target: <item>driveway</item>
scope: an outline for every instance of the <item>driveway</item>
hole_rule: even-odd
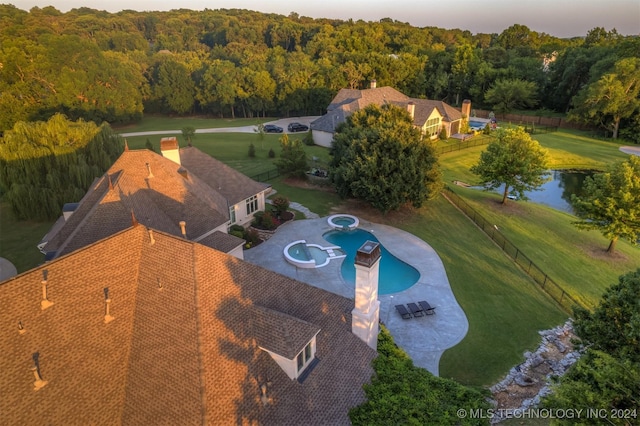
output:
[[[221,128],[214,128],[198,129],[194,132],[197,134],[222,133],[258,133],[257,125],[252,125],[248,126],[233,127]],[[309,126],[312,121],[316,120],[320,116],[307,116],[303,117],[298,117],[284,118],[264,123],[265,124],[274,124],[283,128],[284,133],[289,133],[287,127],[289,123],[296,122]],[[162,131],[155,131],[137,132],[121,133],[120,136],[125,137],[143,136],[164,135],[182,135],[182,130],[164,130]],[[296,132],[300,134],[304,132]]]
[[[623,146],[619,148],[622,152],[633,155],[640,156],[640,146]]]

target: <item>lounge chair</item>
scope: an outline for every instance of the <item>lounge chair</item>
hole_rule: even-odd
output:
[[[409,308],[414,317],[423,316],[424,314],[423,310],[420,308],[414,303],[408,303],[407,305]]]
[[[423,311],[428,315],[436,314],[435,313],[435,307],[431,307],[429,303],[426,301],[421,301],[417,303]]]
[[[396,310],[399,312],[403,319],[411,319],[411,315],[404,305],[395,305]]]

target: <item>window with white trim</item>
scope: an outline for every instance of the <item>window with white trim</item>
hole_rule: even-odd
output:
[[[313,358],[313,354],[312,347],[313,340],[307,344],[304,349],[298,354],[296,359],[297,365],[297,371],[300,372],[311,362]]]
[[[258,210],[258,199],[257,195],[254,195],[246,200],[246,214],[249,215],[253,213]]]
[[[235,206],[231,206],[230,208],[229,206],[229,212],[230,224],[234,224],[236,221]]]
[[[440,128],[440,119],[438,118],[432,118],[427,121],[426,125],[425,132],[428,136],[432,138],[438,135]]]

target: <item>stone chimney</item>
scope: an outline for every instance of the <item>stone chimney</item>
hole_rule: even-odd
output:
[[[407,111],[408,111],[410,115],[412,120],[414,120],[415,116],[415,105],[411,100],[407,105]]]
[[[461,115],[462,113],[464,119],[469,120],[471,111],[471,102],[469,99],[465,99],[462,103],[461,110]]]
[[[370,88],[372,89],[376,89],[377,85],[377,83],[375,79],[374,79],[372,80],[371,80],[370,84]]]
[[[366,241],[358,250],[356,254],[355,265],[356,270],[355,289],[355,306],[352,312],[352,332],[366,343],[373,349],[377,350],[377,344],[380,303],[378,299],[378,290],[379,268],[381,256],[379,243],[371,241]]]
[[[181,163],[179,149],[179,145],[177,139],[174,137],[166,137],[161,139],[160,143],[160,147],[162,155],[180,165]]]

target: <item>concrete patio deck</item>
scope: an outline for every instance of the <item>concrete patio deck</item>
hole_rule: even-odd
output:
[[[387,326],[394,338],[396,343],[410,355],[416,365],[425,368],[437,376],[440,357],[444,351],[460,342],[468,332],[468,322],[462,309],[458,304],[450,287],[444,267],[438,255],[427,243],[413,235],[396,228],[360,220],[360,228],[372,232],[384,247],[395,256],[412,265],[420,272],[420,280],[407,290],[393,294],[380,296],[380,320]],[[309,284],[352,299],[355,293],[353,286],[344,281],[340,271],[342,259],[331,260],[327,266],[311,269],[300,269],[286,262],[283,253],[284,247],[290,242],[303,239],[310,243],[326,246],[332,245],[321,236],[332,229],[325,218],[294,221],[282,225],[271,239],[244,253],[244,260]],[[396,304],[415,302],[426,299],[431,305],[436,307],[436,314],[410,319],[402,319],[395,309]]]

